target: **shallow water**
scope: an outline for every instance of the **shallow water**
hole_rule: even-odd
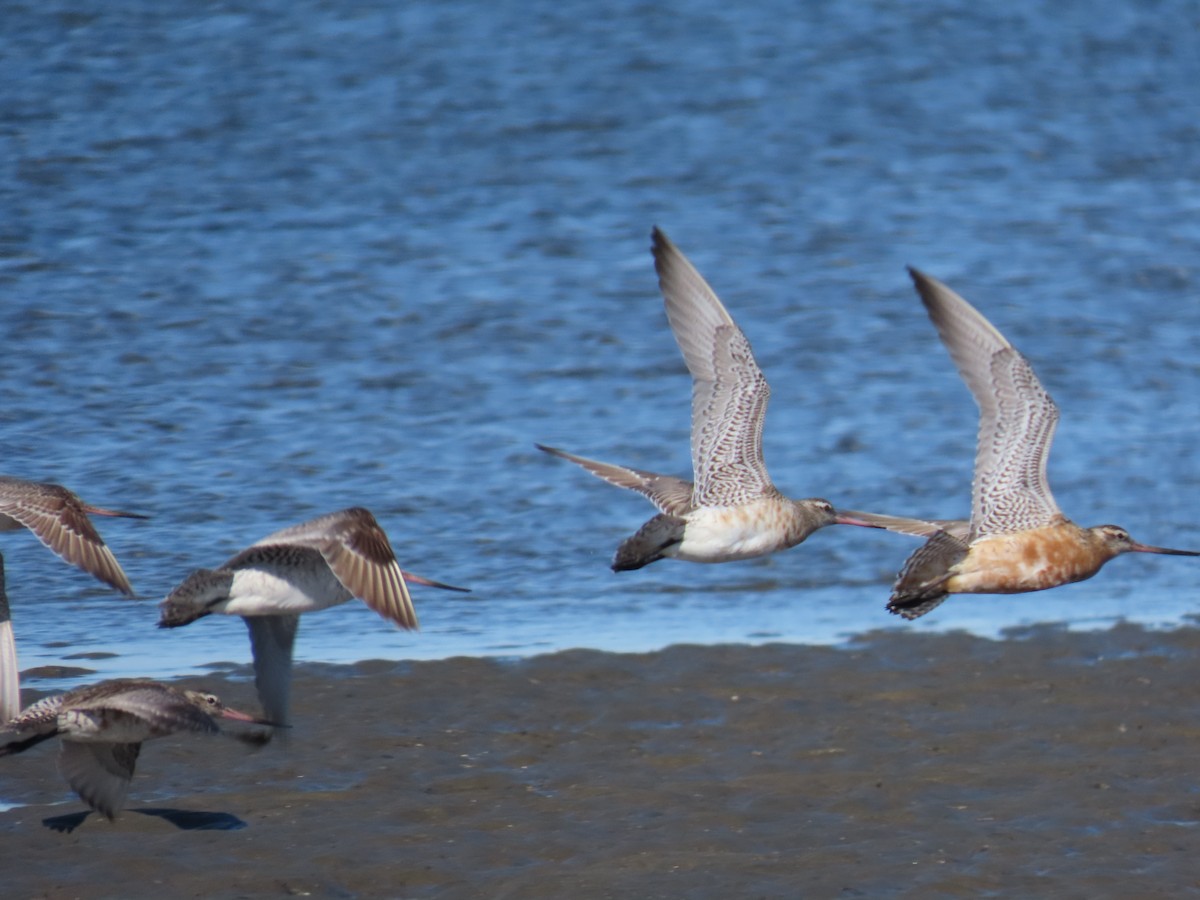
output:
[[[838,642],[866,628],[965,629],[988,636],[1030,622],[1177,624],[1195,610],[1196,561],[1139,557],[1117,560],[1093,581],[1035,596],[957,599],[913,625],[892,620],[881,608],[910,540],[835,528],[778,557],[711,568],[670,562],[618,576],[607,570],[612,548],[653,512],[647,503],[534,450],[534,440],[644,468],[686,473],[689,381],[662,312],[647,246],[651,224],[661,225],[707,276],[748,335],[774,390],[766,437],[767,464],[782,490],[882,512],[959,517],[968,511],[976,412],[908,284],[906,262],[938,275],[979,305],[1031,360],[1064,411],[1050,473],[1064,510],[1083,524],[1117,521],[1145,542],[1200,548],[1194,505],[1200,219],[1199,38],[1188,4],[1009,4],[1002,13],[942,2],[913,9],[886,4],[609,4],[603,17],[576,3],[488,4],[179,4],[145,3],[97,14],[54,3],[8,7],[0,43],[0,322],[7,348],[0,427],[6,474],[67,484],[93,503],[147,512],[152,522],[98,522],[143,600],[128,603],[53,558],[28,535],[6,535],[3,548],[23,668],[64,663],[115,674],[168,675],[250,655],[241,622],[207,620],[172,633],[157,632],[155,602],[196,566],[212,566],[275,528],[351,504],[369,505],[388,530],[406,569],[475,588],[469,599],[417,589],[421,633],[402,634],[356,603],[305,621],[296,655],[309,660],[530,654],[573,646],[640,651],[678,642]]]

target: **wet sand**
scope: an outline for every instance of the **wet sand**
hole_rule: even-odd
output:
[[[162,739],[144,746],[128,807],[114,824],[90,814],[58,777],[49,744],[0,761],[0,799],[29,804],[0,814],[4,897],[266,897],[635,898],[1114,896],[1165,897],[1200,895],[1200,792],[1200,630],[1159,633],[1121,627],[1087,635],[1040,628],[997,642],[960,635],[874,634],[849,649],[791,646],[675,647],[645,656],[573,651],[513,662],[474,659],[302,667],[293,688],[295,726],[287,739],[256,750],[225,738]],[[241,671],[197,680],[233,704],[254,709],[253,688]]]

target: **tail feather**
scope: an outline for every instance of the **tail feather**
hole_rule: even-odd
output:
[[[945,584],[954,573],[950,570],[967,555],[968,545],[965,541],[945,531],[937,531],[919,548],[906,561],[897,578],[887,605],[887,610],[908,620],[919,618],[937,607],[947,598],[948,592],[943,589]]]
[[[612,565],[613,571],[626,571],[639,569],[666,556],[664,551],[682,541],[686,523],[683,519],[665,514],[661,514],[649,520],[632,536],[624,541],[617,549]]]

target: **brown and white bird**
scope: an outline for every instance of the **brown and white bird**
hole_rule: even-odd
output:
[[[370,512],[360,506],[328,514],[276,532],[240,552],[216,570],[199,569],[187,577],[161,602],[159,628],[183,626],[210,614],[242,615],[250,633],[258,694],[269,719],[287,724],[293,648],[300,615],[361,598],[371,609],[405,629],[417,629],[417,620],[406,582],[465,593],[466,589],[426,579],[401,569],[385,532]]]
[[[133,590],[122,568],[89,519],[89,515],[146,519],[143,515],[93,506],[82,501],[77,495],[58,484],[33,482],[0,475],[0,531],[30,530],[45,545],[61,558],[128,596],[133,596]],[[3,584],[3,568],[0,562],[0,724],[20,712],[18,666],[9,607]]]
[[[763,460],[762,435],[770,388],[753,355],[750,344],[709,285],[679,249],[656,227],[652,234],[652,250],[668,320],[693,380],[691,443],[693,480],[600,462],[537,443],[540,450],[575,463],[608,483],[644,494],[660,511],[618,547],[611,567],[616,571],[637,569],[663,558],[715,563],[752,558],[796,546],[818,529],[835,524],[890,528],[907,525],[908,520],[883,516],[872,522],[869,514],[837,509],[827,500],[817,498],[794,500],[784,496],[772,482]]]
[[[221,730],[216,720],[222,718],[257,724],[275,724],[226,707],[215,695],[179,688],[147,679],[117,679],[100,682],[36,702],[0,728],[0,756],[15,754],[56,736],[62,739],[57,767],[70,786],[89,806],[111,820],[123,808],[143,741],[184,732],[215,734]]]
[[[1199,552],[1154,547],[1136,542],[1119,525],[1080,527],[1062,514],[1052,494],[1046,474],[1047,460],[1060,412],[1026,360],[982,314],[946,285],[914,269],[909,269],[915,286],[942,340],[981,410],[970,522],[942,522],[928,530],[896,528],[926,535],[930,539],[909,557],[897,578],[887,609],[910,620],[926,614],[952,593],[1015,593],[1041,590],[1093,577],[1108,560],[1127,552],[1198,556]]]

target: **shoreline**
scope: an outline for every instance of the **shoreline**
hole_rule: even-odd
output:
[[[644,655],[575,650],[513,660],[482,658],[297,666],[293,688],[294,725],[285,738],[255,751],[227,738],[161,739],[145,744],[126,810],[111,824],[87,810],[57,774],[49,745],[0,760],[0,800],[28,804],[0,812],[8,865],[4,882],[14,897],[159,896],[166,884],[176,896],[523,897],[698,897],[1063,895],[1200,896],[1200,878],[1190,860],[1200,834],[1195,748],[1200,732],[1200,629],[1153,631],[1126,625],[1096,633],[1032,627],[1001,641],[961,634],[869,633],[845,648],[801,645],[678,645]],[[211,689],[236,708],[257,707],[248,667],[179,682]]]

